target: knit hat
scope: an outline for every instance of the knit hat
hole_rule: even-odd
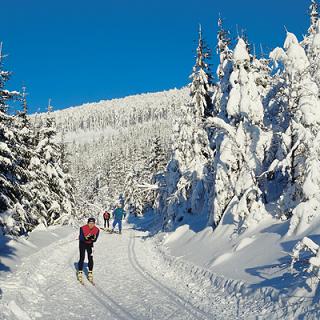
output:
[[[96,220],[94,219],[96,218],[90,217],[87,222],[88,223],[93,222],[94,224]]]

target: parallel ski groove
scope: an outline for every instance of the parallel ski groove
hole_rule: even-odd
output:
[[[99,304],[103,306],[106,310],[111,312],[116,318],[116,319],[125,320],[131,319],[136,320],[132,315],[112,299],[112,298],[96,285],[94,285],[88,281],[88,282],[91,286],[86,286],[84,283],[83,288],[84,286],[85,290],[89,291],[92,296],[97,300]],[[98,291],[102,296],[106,298],[106,300],[103,299],[93,291]],[[70,267],[74,270],[73,264],[71,263],[70,262]],[[72,256],[70,260],[74,261],[74,256]],[[120,313],[123,313],[127,316],[125,317]],[[109,303],[106,301],[110,301]],[[89,287],[92,286],[92,288]]]
[[[195,317],[194,319],[199,319],[199,315],[203,319],[212,319],[212,315],[205,312],[192,305],[192,304],[180,296],[175,292],[169,288],[164,285],[156,279],[146,270],[141,266],[137,259],[136,254],[134,249],[135,243],[134,235],[133,237],[131,233],[128,249],[129,260],[133,268],[144,278],[150,283],[161,291],[168,296],[172,298],[177,305],[184,310],[186,309],[191,315]]]

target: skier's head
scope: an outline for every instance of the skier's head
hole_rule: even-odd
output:
[[[95,218],[91,217],[90,217],[87,222],[88,225],[91,230],[94,226],[95,224]]]

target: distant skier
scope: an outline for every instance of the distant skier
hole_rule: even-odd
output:
[[[103,215],[104,221],[104,228],[106,228],[106,224],[109,230],[109,226],[110,214],[108,211],[105,211]]]
[[[93,283],[93,247],[93,243],[97,241],[99,234],[99,229],[95,225],[95,218],[92,217],[88,219],[87,224],[80,228],[79,241],[79,246],[80,258],[78,264],[78,270],[77,277],[80,282],[83,283],[83,265],[85,257],[85,253],[87,250],[88,260],[88,270],[89,268],[88,276],[88,280]]]
[[[121,205],[119,205],[113,212],[113,218],[114,218],[112,231],[113,233],[116,226],[118,224],[119,234],[121,234],[122,228],[122,220],[125,216],[125,212]]]

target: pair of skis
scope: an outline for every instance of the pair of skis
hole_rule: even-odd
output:
[[[112,231],[112,229],[108,229],[100,227],[100,229],[106,232],[111,234],[113,233],[117,234],[121,234],[117,231]]]
[[[77,279],[81,285],[84,285],[84,280],[82,276],[80,278],[77,272]],[[94,287],[95,285],[95,284],[93,280],[91,280],[87,277],[88,282],[92,284]]]

